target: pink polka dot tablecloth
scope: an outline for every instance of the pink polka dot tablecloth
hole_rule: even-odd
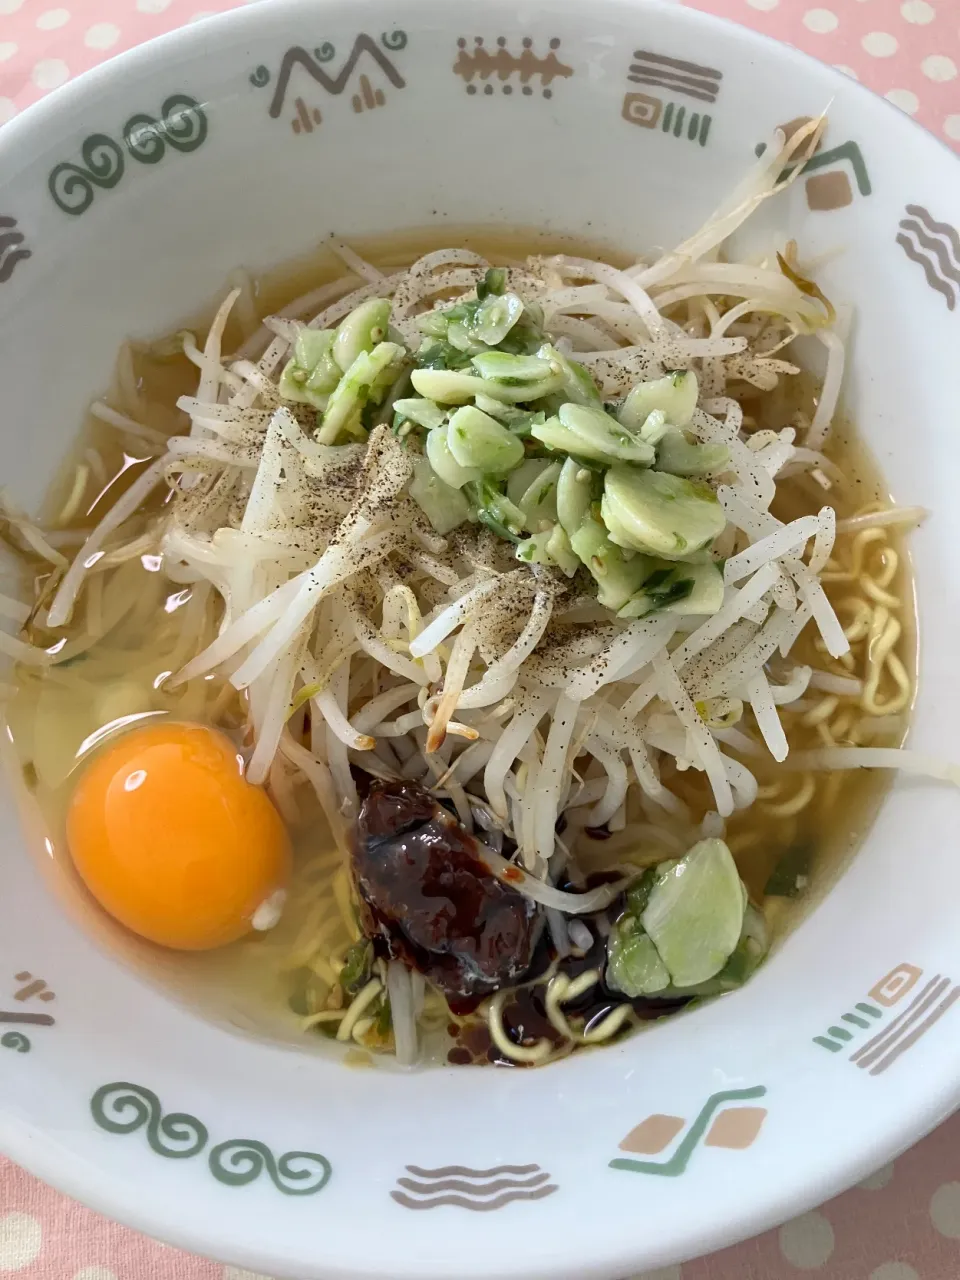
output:
[[[788,1280],[808,1274],[822,1280],[960,1280],[960,1118],[959,1114],[909,1152],[855,1188],[819,1209],[746,1243],[696,1261],[650,1273],[644,1280]],[[735,20],[794,45],[849,74],[902,109],[951,146],[960,151],[960,0],[786,0],[695,0],[698,8]],[[112,1223],[56,1193],[0,1157],[0,1276],[24,1280],[259,1280],[252,1273],[180,1253]],[[239,0],[208,0],[204,9],[187,0],[0,0],[0,125],[51,90],[102,61],[153,36],[233,6]]]

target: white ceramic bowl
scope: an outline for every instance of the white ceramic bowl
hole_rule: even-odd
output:
[[[827,155],[750,229],[753,240],[787,230],[810,256],[833,250],[820,275],[830,296],[856,304],[858,322],[845,400],[885,469],[896,498],[935,512],[913,541],[921,625],[920,686],[911,745],[935,757],[957,752],[960,506],[956,496],[960,391],[960,164],[901,114],[839,74],[757,36],[685,9],[631,0],[516,5],[499,0],[277,0],[186,29],[133,52],[66,87],[0,131],[0,212],[25,238],[0,250],[0,368],[4,477],[25,504],[36,504],[124,337],[157,335],[214,298],[232,267],[262,268],[305,251],[330,229],[349,235],[424,224],[487,223],[553,227],[640,250],[674,244],[705,218],[777,124],[831,105]],[[53,1184],[148,1233],[274,1275],[363,1278],[621,1276],[728,1243],[800,1211],[858,1179],[943,1118],[960,1096],[960,948],[956,793],[901,780],[862,850],[836,887],[744,990],[601,1052],[579,1055],[543,1071],[349,1071],[321,1053],[242,1034],[149,982],[44,859],[41,822],[24,807],[30,838],[21,837],[13,798],[4,796],[0,868],[0,1149]],[[403,1188],[417,1170],[447,1171],[449,1202],[428,1210]],[[478,1220],[470,1172],[503,1168],[504,1188]],[[619,1143],[645,1120],[635,1155],[627,1168]]]

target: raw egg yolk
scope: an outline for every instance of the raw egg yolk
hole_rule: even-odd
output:
[[[258,909],[263,908],[258,921],[272,922],[290,874],[291,852],[285,825],[264,790],[245,781],[237,751],[224,735],[203,726],[166,721],[128,731],[101,750],[80,776],[67,813],[67,845],[80,876],[101,907],[133,932],[160,945],[181,950],[205,950],[228,944],[251,932]]]

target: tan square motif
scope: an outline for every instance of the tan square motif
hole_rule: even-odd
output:
[[[800,116],[785,123],[781,123],[778,127],[784,134],[786,142],[790,142],[795,134],[801,129],[811,123],[813,117],[807,116]],[[817,142],[816,151],[822,150],[822,139]]]
[[[767,1109],[756,1107],[738,1107],[722,1111],[715,1119],[705,1140],[705,1145],[730,1149],[745,1149],[750,1147],[757,1137],[767,1114]]]
[[[662,1152],[673,1140],[686,1125],[686,1121],[679,1117],[661,1114],[655,1114],[649,1116],[631,1131],[619,1144],[621,1150],[631,1153],[653,1155]]]
[[[634,124],[651,129],[655,127],[659,120],[662,112],[663,104],[659,98],[639,92],[628,92],[624,98],[622,110],[623,118]]]
[[[808,207],[814,211],[829,211],[851,205],[853,197],[852,188],[847,175],[843,170],[811,176],[806,183],[806,192]]]
[[[889,1007],[900,1001],[915,985],[922,974],[922,969],[910,964],[900,963],[869,990],[868,997],[884,1007]]]

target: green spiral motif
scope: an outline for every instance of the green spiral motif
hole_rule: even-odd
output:
[[[181,94],[168,97],[161,106],[163,136],[167,142],[181,152],[192,152],[201,146],[206,139],[208,132],[207,116],[197,100]]]
[[[407,34],[403,30],[395,29],[394,31],[381,33],[381,42],[389,51],[399,51],[405,48],[408,42]]]
[[[207,1144],[208,1130],[198,1119],[186,1113],[174,1113],[164,1116],[159,1098],[150,1089],[127,1082],[114,1082],[98,1089],[91,1100],[91,1109],[95,1122],[109,1133],[128,1134],[146,1126],[148,1144],[157,1154],[174,1159],[189,1158],[199,1153]]]
[[[156,119],[146,114],[138,114],[130,118],[124,127],[123,136],[128,149],[133,158],[144,164],[156,164],[162,159],[166,151],[163,127]]]
[[[271,77],[269,69],[264,65],[260,63],[249,76],[250,82],[256,87],[265,87],[269,82]]]
[[[4,1034],[0,1039],[0,1046],[14,1051],[23,1054],[30,1052],[31,1048],[31,1043],[27,1036],[19,1032],[15,1032],[11,1031]]]
[[[325,43],[313,49],[314,56],[317,61],[321,63],[325,63],[331,61],[335,56],[336,51],[334,45],[328,41],[323,42]]]
[[[317,1153],[302,1151],[286,1152],[277,1160],[266,1145],[256,1140],[242,1139],[224,1142],[213,1148],[209,1155],[209,1166],[214,1178],[228,1186],[243,1186],[255,1181],[265,1169],[276,1187],[285,1195],[298,1196],[316,1194],[328,1183],[332,1171],[329,1161]]]
[[[93,202],[96,187],[107,189],[114,187],[122,178],[124,171],[124,159],[122,150],[116,142],[105,134],[93,134],[86,139],[81,149],[84,166],[65,162],[54,167],[48,178],[48,187],[55,202],[64,212],[74,215],[82,214]]]

